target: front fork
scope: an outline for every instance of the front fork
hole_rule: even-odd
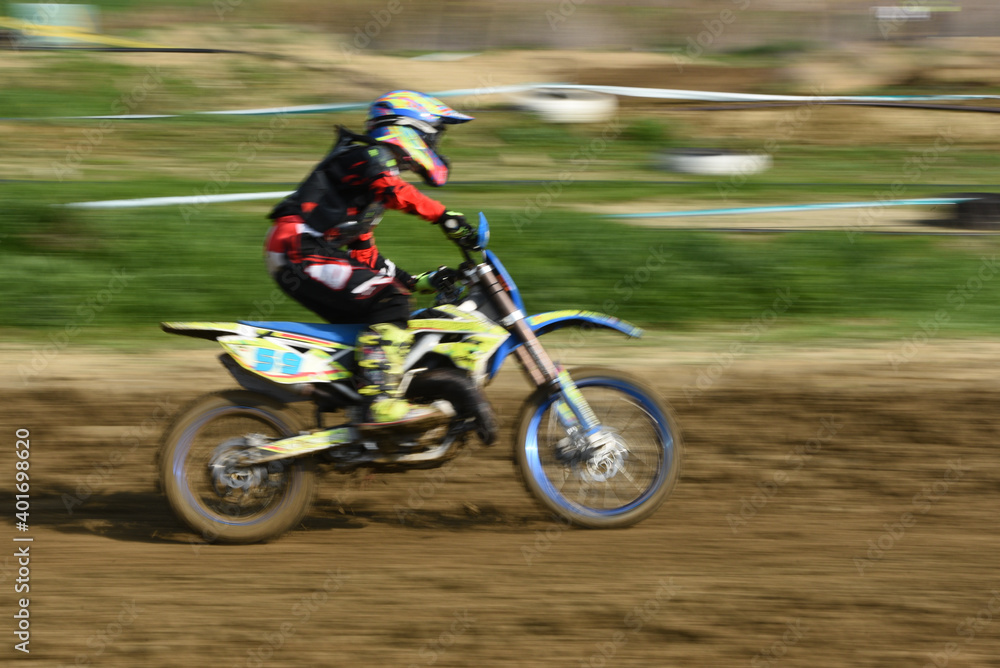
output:
[[[515,349],[514,353],[525,372],[538,387],[558,388],[560,395],[554,406],[556,417],[574,443],[586,446],[601,429],[600,422],[567,371],[556,365],[547,354],[534,332],[525,321],[523,313],[517,307],[501,284],[492,268],[487,264],[479,264],[478,269],[484,287],[503,316],[499,322],[521,340],[523,344]]]

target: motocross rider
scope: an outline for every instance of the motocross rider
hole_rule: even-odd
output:
[[[399,390],[404,361],[413,339],[407,327],[411,291],[432,291],[452,275],[445,269],[412,276],[378,253],[373,233],[387,207],[419,216],[441,227],[447,236],[461,244],[474,245],[475,232],[463,214],[451,211],[399,177],[400,169],[409,169],[419,174],[428,185],[442,187],[448,179],[449,163],[436,149],[447,125],[467,122],[474,118],[451,109],[433,97],[413,90],[397,90],[381,96],[370,105],[363,134],[356,134],[342,127],[334,147],[292,194],[277,204],[268,216],[274,221],[266,240],[267,269],[283,291],[330,323],[363,323],[369,325],[357,338],[360,394],[371,401],[358,427],[370,431],[428,425],[443,417],[435,408],[408,403]]]

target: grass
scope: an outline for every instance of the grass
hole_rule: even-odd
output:
[[[495,250],[508,266],[532,312],[576,307],[600,310],[652,327],[689,329],[711,324],[737,327],[767,316],[780,300],[783,323],[853,322],[861,330],[867,320],[884,332],[906,332],[941,310],[949,314],[945,329],[958,333],[986,333],[1000,327],[1000,281],[975,279],[1000,244],[992,239],[889,238],[862,234],[852,243],[843,232],[743,237],[631,227],[594,217],[554,210],[520,226],[512,209],[490,209]],[[268,203],[254,204],[256,215],[223,206],[207,206],[187,223],[178,207],[102,211],[60,210],[22,200],[7,200],[0,215],[0,278],[7,287],[0,309],[0,320],[22,337],[27,331],[52,332],[78,327],[98,337],[103,327],[139,338],[158,336],[156,322],[177,319],[316,319],[275,290],[264,270],[260,251]],[[382,252],[413,272],[455,262],[458,256],[435,228],[397,213],[390,213],[378,232]]]
[[[990,334],[1000,325],[1000,281],[970,287],[986,258],[997,252],[997,240],[860,236],[852,243],[844,232],[738,236],[632,227],[574,211],[585,204],[636,210],[645,205],[706,207],[875,199],[894,181],[905,180],[906,198],[996,186],[994,146],[959,144],[911,181],[906,162],[920,152],[904,145],[832,146],[788,141],[779,148],[772,171],[745,180],[668,174],[654,168],[656,152],[670,146],[711,146],[720,141],[688,120],[681,126],[669,112],[625,111],[619,122],[600,126],[553,126],[516,112],[486,109],[471,123],[449,132],[442,145],[454,165],[454,183],[430,194],[465,212],[487,211],[494,228],[494,248],[518,280],[530,311],[570,308],[598,309],[651,327],[698,331],[737,330],[769,314],[780,294],[790,296],[779,323],[794,336],[903,336],[942,310],[948,317],[941,330],[958,334]],[[265,274],[260,251],[270,202],[100,211],[72,210],[50,206],[73,201],[290,189],[327,150],[338,122],[358,129],[362,112],[273,118],[191,117],[153,121],[111,123],[39,121],[2,124],[9,159],[0,176],[24,181],[0,184],[0,279],[6,287],[0,306],[0,337],[10,340],[34,339],[77,328],[80,340],[159,340],[158,321],[175,319],[316,318],[281,295]],[[114,112],[111,106],[146,76],[146,68],[128,61],[72,54],[36,54],[28,68],[6,71],[0,116],[43,116]],[[258,106],[283,103],[260,93],[279,79],[236,60],[214,80],[231,96],[221,100],[206,93],[205,82],[165,67],[158,85],[127,111],[136,113]],[[391,212],[378,232],[381,250],[412,272],[455,262],[458,256],[433,227]],[[759,149],[763,141],[730,137],[725,147]],[[71,171],[56,169],[76,153]]]
[[[115,83],[138,73],[135,68],[108,62],[95,62],[83,54],[68,52],[56,53],[43,52],[32,54],[31,68],[4,73],[5,94],[0,97],[0,117],[38,117],[46,115],[83,115],[112,113],[109,102],[120,96]]]

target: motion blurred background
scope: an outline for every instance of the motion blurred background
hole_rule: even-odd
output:
[[[635,0],[342,0],[112,0],[80,6],[0,4],[0,427],[32,432],[32,652],[44,665],[335,665],[798,666],[999,665],[996,413],[997,300],[1000,13],[994,1]],[[441,147],[452,163],[452,181],[430,195],[471,216],[482,210],[491,220],[493,248],[515,276],[530,312],[576,307],[608,312],[648,328],[645,344],[588,335],[545,341],[565,364],[601,362],[640,374],[674,404],[688,450],[683,478],[662,511],[636,528],[612,533],[568,530],[534,508],[510,469],[511,424],[527,389],[513,370],[488,389],[504,423],[503,445],[436,472],[352,479],[331,476],[305,525],[272,545],[209,546],[180,528],[156,491],[153,452],[172,415],[203,392],[232,386],[210,344],[162,334],[159,321],[316,318],[278,292],[265,272],[261,248],[271,206],[326,154],[339,124],[359,130],[368,100],[399,87],[436,93],[477,120],[450,130]],[[377,232],[381,251],[411,273],[458,261],[454,250],[431,225],[390,211]],[[507,86],[554,83],[694,91],[664,98],[509,90]],[[790,104],[736,95],[900,96],[848,105],[812,100]],[[183,197],[97,209],[75,204]],[[262,199],[216,203],[215,196],[261,193]],[[971,213],[953,203],[970,197],[984,205]],[[302,105],[349,105],[338,110],[290,109]],[[200,112],[278,109],[230,116]]]
[[[810,104],[754,107],[620,96],[582,123],[552,122],[543,107],[580,102],[500,90],[514,84],[571,83],[752,94],[893,95],[989,94],[1000,90],[998,12],[987,2],[879,6],[858,2],[428,2],[336,2],[109,2],[80,6],[8,4],[0,62],[1,250],[6,293],[0,305],[4,337],[18,338],[77,319],[81,303],[108,283],[111,268],[127,268],[135,278],[75,335],[84,339],[159,338],[154,323],[165,319],[247,317],[271,291],[259,250],[272,200],[211,204],[203,196],[290,190],[330,145],[337,123],[360,129],[365,102],[393,88],[467,92],[447,102],[477,115],[477,121],[450,132],[443,145],[454,166],[452,183],[434,195],[460,211],[485,211],[496,227],[495,239],[536,308],[614,304],[618,315],[657,327],[741,321],[769,305],[777,288],[794,287],[804,299],[782,324],[837,334],[838,323],[849,318],[848,335],[882,337],[909,330],[993,244],[992,238],[885,237],[878,232],[945,231],[925,224],[951,220],[950,206],[894,207],[736,216],[638,219],[633,226],[607,216],[768,205],[895,201],[986,191],[995,185],[996,116],[986,113]],[[428,228],[391,212],[379,234],[384,252],[414,270],[455,259]],[[684,148],[751,154],[766,161],[765,168],[703,175],[671,168],[670,153]],[[167,196],[192,198],[173,206],[95,210],[63,209],[65,203]],[[204,116],[196,112],[357,103],[356,108],[338,113]],[[627,291],[621,262],[639,262],[661,244],[672,251],[668,262]],[[965,333],[993,327],[998,312],[980,298],[947,323]],[[734,236],[699,229],[810,228],[809,234]],[[271,316],[309,317],[294,305],[280,299]],[[135,120],[66,116],[179,115]]]

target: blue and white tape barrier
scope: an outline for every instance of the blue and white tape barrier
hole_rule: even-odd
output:
[[[685,217],[731,215],[744,215],[772,213],[811,211],[860,208],[876,208],[896,206],[934,206],[946,204],[954,204],[965,201],[970,198],[920,198],[922,199],[884,200],[860,202],[825,203],[714,209],[660,212],[609,214],[608,218],[627,219]]]
[[[283,198],[291,193],[291,191],[283,191],[279,192],[243,193],[196,196],[178,196],[81,202],[69,203],[62,205],[69,208],[92,209],[106,209],[152,207],[179,205],[197,205],[214,203],[246,201]]]
[[[883,200],[864,202],[825,203],[696,210],[643,213],[610,214],[605,217],[620,219],[631,219],[755,214],[857,208],[873,208],[895,206],[932,206],[958,203],[969,198],[921,198],[901,200]],[[127,199],[68,203],[62,206],[71,208],[90,209],[107,209],[153,207],[177,205],[202,205],[216,203],[263,200],[277,200],[289,195],[289,190],[275,192],[243,193],[195,196],[185,196]]]
[[[773,95],[613,86],[548,83],[536,83],[469,89],[457,89],[430,93],[437,98],[458,97],[479,97],[496,94],[517,93],[538,90],[583,90],[619,96],[685,101],[720,102],[797,102],[817,104],[836,102],[924,102],[928,101],[949,102],[995,99],[1000,99],[999,95],[845,96]],[[366,109],[370,102],[343,103],[191,112],[187,114],[136,114],[51,117],[43,119],[19,118],[2,120],[137,120],[171,118],[202,115],[217,116],[221,115],[244,116],[322,113]]]

